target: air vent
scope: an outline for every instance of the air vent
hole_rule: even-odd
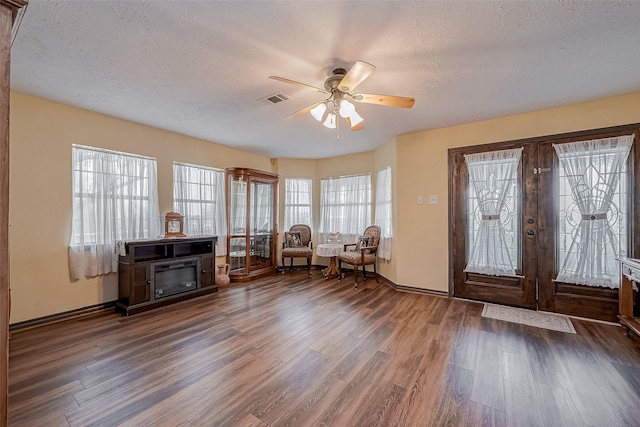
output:
[[[292,99],[291,97],[281,92],[278,92],[259,99],[257,100],[265,104],[270,105],[279,103],[288,100]]]

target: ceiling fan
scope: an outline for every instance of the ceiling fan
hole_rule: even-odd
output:
[[[354,89],[375,71],[376,67],[366,62],[357,60],[348,72],[343,68],[336,68],[324,83],[324,89],[278,76],[269,76],[271,79],[299,86],[329,95],[326,99],[314,103],[286,117],[288,119],[294,118],[309,112],[317,120],[323,123],[327,128],[338,128],[338,115],[344,118],[352,131],[363,130],[363,118],[355,111],[355,107],[348,99],[357,102],[404,108],[411,108],[415,102],[415,98],[363,93],[351,93]],[[336,138],[339,139],[339,131]]]

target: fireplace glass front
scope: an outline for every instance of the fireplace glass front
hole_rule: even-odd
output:
[[[200,265],[199,267],[200,258],[190,258],[188,259],[182,259],[169,262],[156,263],[152,267],[151,280],[153,284],[153,291],[155,299],[167,297],[200,288],[199,277]]]

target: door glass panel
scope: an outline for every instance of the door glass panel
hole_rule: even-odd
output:
[[[519,209],[518,166],[522,149],[514,149],[474,154],[465,156],[469,173],[469,187],[467,191],[467,225],[467,271],[495,275],[513,275],[521,269],[520,214]]]
[[[559,218],[560,218],[558,230],[558,265],[563,265],[566,259],[569,248],[577,231],[578,226],[582,218],[582,215],[571,193],[571,187],[567,178],[565,171],[561,169],[559,177]],[[615,188],[612,201],[606,216],[606,227],[610,228],[615,246],[620,256],[626,256],[627,240],[628,228],[627,230],[628,218],[627,209],[628,191],[626,179],[619,179]],[[621,174],[626,175],[627,171],[626,164]]]
[[[559,218],[557,232],[557,251],[559,271],[557,279],[560,281],[584,285],[617,288],[619,283],[619,267],[615,257],[627,255],[628,220],[627,207],[628,193],[626,161],[633,137],[618,137],[554,145],[560,161],[558,187],[558,196]]]

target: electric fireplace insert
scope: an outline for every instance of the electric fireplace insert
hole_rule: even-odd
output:
[[[192,258],[183,258],[165,262],[153,263],[151,271],[151,275],[152,291],[155,299],[163,298],[200,288],[200,257],[194,257]]]

